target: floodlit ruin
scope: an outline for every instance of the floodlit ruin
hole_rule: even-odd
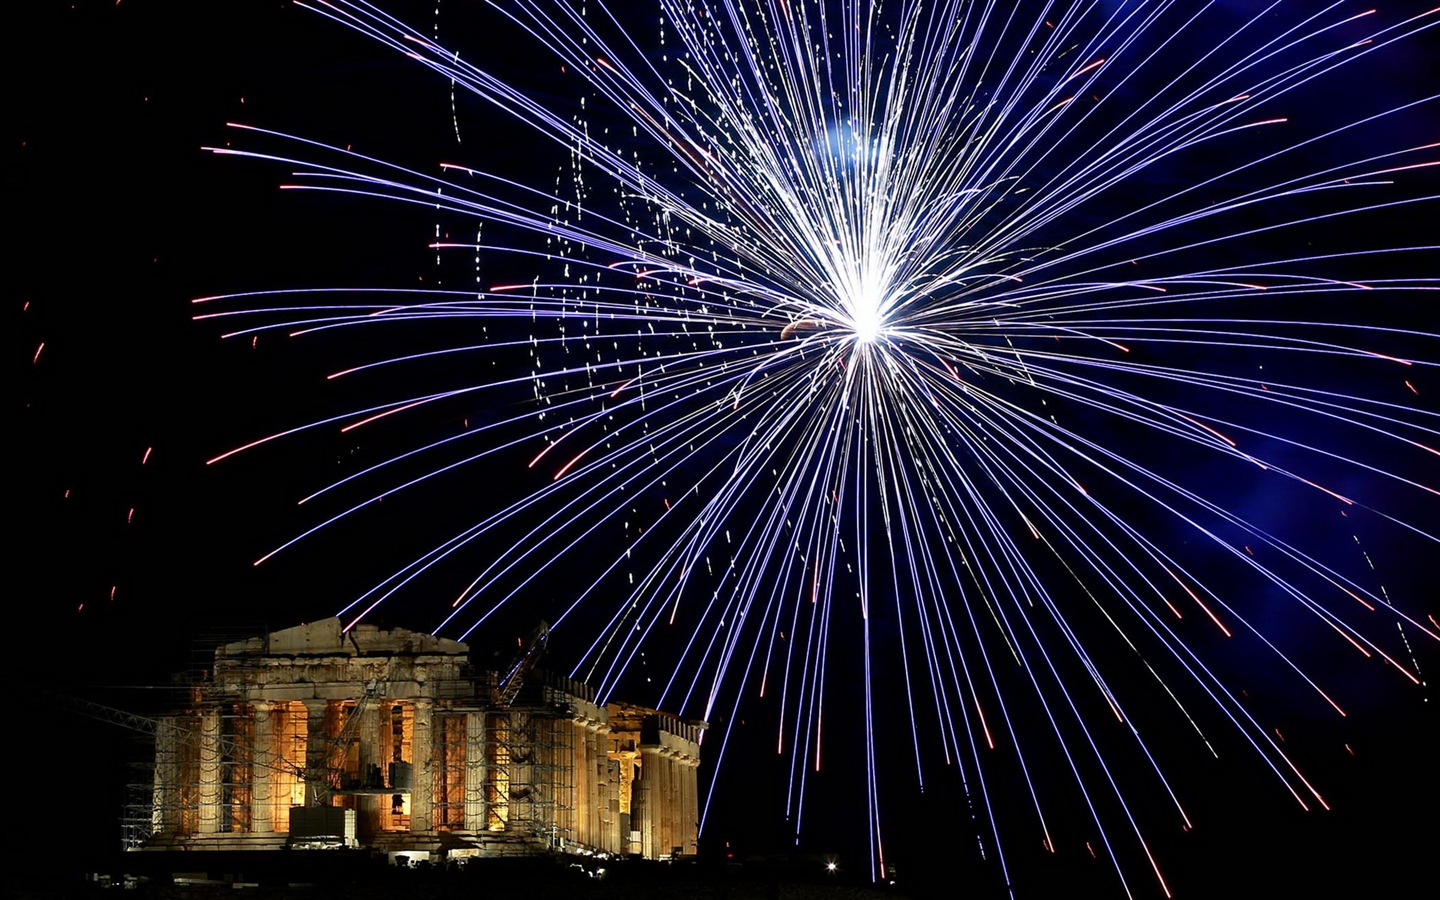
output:
[[[207,678],[189,688],[189,704],[156,722],[155,760],[147,826],[129,840],[133,850],[245,850],[361,847],[421,860],[557,852],[667,858],[695,854],[698,828],[698,726],[652,709],[618,703],[598,706],[586,685],[535,668],[546,636],[543,626],[505,672],[475,671],[466,644],[414,632],[360,625],[346,632],[335,618],[219,646]]]

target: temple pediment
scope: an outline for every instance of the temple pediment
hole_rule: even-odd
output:
[[[383,629],[377,626],[362,623],[346,631],[339,618],[327,618],[221,646],[216,653],[217,657],[258,656],[340,655],[359,656],[383,654],[433,654],[463,656],[469,653],[469,647],[464,643],[401,628]]]

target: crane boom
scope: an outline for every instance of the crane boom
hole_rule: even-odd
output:
[[[517,655],[497,684],[495,702],[502,708],[510,707],[518,695],[527,676],[537,665],[545,650],[549,635],[549,624],[542,621],[533,632],[528,642]]]

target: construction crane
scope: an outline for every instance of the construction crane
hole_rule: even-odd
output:
[[[348,711],[346,721],[338,732],[328,740],[323,754],[307,754],[308,759],[302,764],[273,751],[220,734],[207,734],[200,729],[182,726],[171,720],[146,716],[72,696],[46,692],[46,696],[58,704],[82,715],[152,736],[167,732],[179,736],[186,741],[208,740],[223,754],[233,759],[242,759],[294,777],[305,785],[306,807],[329,807],[332,793],[343,788],[344,765],[331,765],[331,761],[352,741],[366,709],[381,694],[383,681],[376,679],[368,682],[364,693]],[[385,788],[390,793],[405,792],[404,788]]]
[[[497,683],[493,700],[499,708],[509,708],[517,697],[527,677],[537,665],[545,650],[550,631],[548,623],[541,621],[526,644],[522,647]]]
[[[48,698],[80,714],[145,734],[155,736],[164,730],[197,740],[205,735],[201,730],[181,726],[160,718],[149,717],[72,696],[46,692]],[[249,743],[242,743],[223,735],[212,735],[208,737],[221,750],[233,756],[247,758],[269,768],[289,774],[307,782],[316,776],[301,766],[279,754],[255,747]]]

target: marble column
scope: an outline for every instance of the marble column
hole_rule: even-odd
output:
[[[674,777],[675,763],[673,751],[662,748],[659,757],[660,765],[658,791],[659,798],[658,809],[658,855],[670,855],[676,843],[674,831],[675,814],[675,781]]]
[[[308,699],[303,701],[307,716],[305,767],[305,806],[315,805],[321,799],[328,803],[328,761],[330,739],[328,731],[328,719],[329,701],[321,699]]]
[[[214,834],[220,831],[221,779],[220,717],[218,708],[211,707],[203,710],[200,716],[200,734],[198,764],[199,787],[197,832],[201,834]]]
[[[374,791],[382,787],[384,783],[386,761],[381,755],[381,718],[379,704],[370,701],[361,709],[358,730],[359,741],[357,757],[359,782],[362,789]],[[357,798],[357,833],[364,838],[371,838],[381,831],[381,804],[389,800],[379,793],[367,793]]]
[[[466,741],[464,828],[469,831],[483,831],[486,826],[485,793],[486,769],[484,734],[484,713],[470,712],[465,715]]]
[[[687,854],[698,854],[699,803],[698,771],[699,760],[696,756],[686,756],[682,773],[684,788],[682,806],[682,833]]]
[[[568,764],[572,780],[572,800],[565,824],[568,830],[568,836],[574,842],[589,846],[595,845],[585,828],[593,798],[591,774],[585,763],[585,727],[583,718],[575,717],[569,721]]]
[[[276,757],[274,745],[273,703],[264,700],[252,702],[253,726],[251,761],[251,791],[250,834],[268,834],[273,832],[273,816],[275,799],[272,788],[273,768]]]
[[[586,727],[585,744],[586,767],[590,775],[592,787],[586,826],[590,835],[589,844],[603,849],[607,843],[605,824],[610,793],[608,781],[608,740],[601,734],[598,723],[589,720]]]
[[[411,833],[423,833],[432,831],[432,816],[434,789],[434,772],[432,728],[433,720],[433,700],[420,698],[414,701],[413,735],[412,744],[414,781],[412,786],[410,827]]]
[[[152,798],[152,829],[159,834],[175,834],[179,829],[181,821],[179,781],[181,769],[179,760],[180,734],[173,717],[165,717],[159,721],[156,733],[156,759]]]
[[[634,785],[632,796],[632,828],[641,831],[641,854],[648,859],[653,859],[661,849],[657,846],[658,816],[660,801],[658,790],[659,771],[662,763],[658,748],[653,746],[641,746],[640,751],[641,762],[639,776]]]

